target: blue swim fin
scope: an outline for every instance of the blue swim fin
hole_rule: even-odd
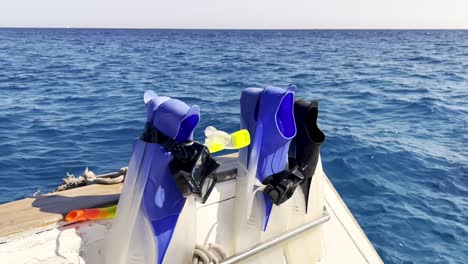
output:
[[[169,164],[173,158],[171,153],[164,146],[157,144],[153,144],[157,146],[154,150],[151,168],[149,170],[148,178],[143,195],[142,205],[145,213],[152,225],[158,249],[157,263],[162,264],[171,240],[180,215],[185,204],[186,200],[178,188],[169,167]],[[189,107],[181,101],[166,97],[162,98],[156,97],[154,100],[154,120],[152,126],[177,142],[185,141],[193,138],[193,132],[200,119],[199,115],[200,113],[198,106]]]
[[[151,136],[151,128],[154,118],[153,108],[156,103],[164,98],[159,97],[155,94],[149,93],[145,95],[145,101],[147,112],[147,118],[145,128],[143,134],[133,144],[133,149],[131,158],[129,162],[128,169],[113,222],[111,230],[106,238],[104,256],[104,262],[107,264],[126,264],[155,263],[157,252],[150,225],[141,208],[142,199],[148,176],[148,172],[152,161],[152,155],[155,145],[148,143]]]
[[[249,173],[253,173],[258,181],[263,184],[267,181],[269,177],[286,169],[288,158],[288,150],[291,139],[296,135],[296,128],[293,113],[294,94],[296,87],[292,85],[286,90],[279,88],[269,86],[264,89],[254,88],[248,88],[244,90],[241,96],[241,129],[247,129],[254,140],[249,147],[241,150],[239,153],[239,160],[247,169]],[[264,215],[263,219],[262,230],[266,230],[273,204],[270,198],[265,193],[264,198]]]
[[[193,138],[193,131],[200,120],[198,106],[190,107],[178,100],[158,95],[151,91],[145,93],[144,99],[147,110],[147,120],[144,131],[140,138],[134,142],[132,156],[113,224],[113,227],[106,242],[105,262],[109,264],[124,264],[183,263],[191,260],[193,251],[195,247],[195,237],[194,233],[195,225],[195,205],[193,196],[185,198],[177,187],[169,166],[173,158],[172,154],[163,146],[153,142],[155,128],[178,142]],[[174,241],[174,234],[178,232],[175,225],[182,220],[184,226],[183,243]],[[171,245],[182,252],[167,256],[168,249]],[[180,218],[181,214],[186,216]]]

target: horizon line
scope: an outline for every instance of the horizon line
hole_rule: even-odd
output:
[[[468,28],[168,28],[146,27],[30,27],[4,26],[0,26],[0,29],[80,29],[103,30],[103,29],[110,30],[198,30],[202,31],[205,30],[246,31],[308,31],[306,30],[314,31],[312,30],[319,31],[334,30],[338,31],[341,30],[356,31],[375,30],[379,30],[398,31],[396,30],[408,31],[412,30],[419,31],[431,30],[436,31],[450,30],[454,31],[459,30],[468,30]]]

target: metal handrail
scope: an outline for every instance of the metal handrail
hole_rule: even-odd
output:
[[[320,225],[326,222],[330,219],[330,215],[325,210],[323,216],[311,222],[291,230],[285,233],[281,234],[263,242],[253,246],[245,250],[233,255],[222,261],[218,264],[233,264],[245,259],[265,250],[274,246],[291,238],[311,229]]]

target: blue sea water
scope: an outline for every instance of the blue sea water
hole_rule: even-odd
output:
[[[204,127],[211,125],[230,131],[239,128],[239,99],[242,89],[252,86],[274,85],[284,87],[291,83],[298,84],[297,96],[309,99],[318,99],[320,104],[319,125],[328,136],[321,152],[325,171],[386,263],[467,263],[468,252],[468,31],[246,31],[35,29],[0,29],[0,203],[28,197],[38,190],[45,193],[56,187],[68,171],[80,176],[86,166],[98,173],[114,171],[127,164],[131,151],[131,142],[142,132],[145,116],[142,95],[145,90],[152,89],[161,94],[178,98],[189,104],[198,104],[202,110],[202,118],[195,137],[202,141]]]

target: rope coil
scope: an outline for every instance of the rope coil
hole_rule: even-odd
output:
[[[117,184],[123,182],[125,178],[126,174],[128,170],[128,167],[123,167],[118,170],[120,171],[98,175],[97,175],[92,171],[86,168],[82,176],[76,177],[74,175],[67,172],[67,177],[63,179],[63,183],[54,190],[54,192],[67,190],[88,185],[95,184],[107,184],[105,185],[113,184]]]
[[[224,248],[221,245],[213,243],[214,244],[208,244],[208,246],[207,247],[199,244],[197,244],[195,249],[193,258],[192,260],[192,264],[219,264],[220,262],[228,257],[228,255]]]

